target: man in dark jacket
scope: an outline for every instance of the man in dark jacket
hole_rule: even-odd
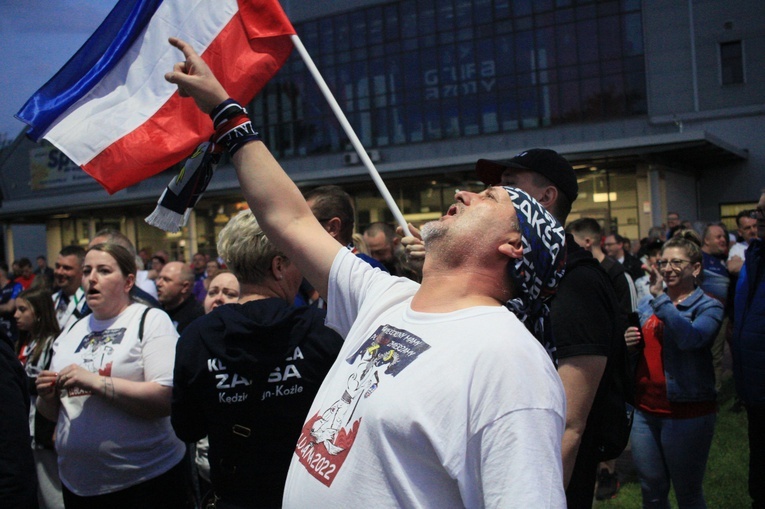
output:
[[[0,500],[2,507],[24,509],[38,508],[36,492],[37,483],[29,430],[29,394],[27,388],[27,378],[22,367],[15,354],[9,338],[0,335],[0,401],[2,401],[2,410],[0,414]]]
[[[187,327],[179,339],[176,355],[171,422],[177,434],[185,442],[194,442],[209,435],[210,474],[215,495],[225,504],[241,507],[281,507],[282,494],[293,451],[314,396],[342,346],[342,338],[324,325],[325,311],[314,306],[294,307],[292,303],[303,276],[297,268],[266,239],[250,211],[245,211],[233,218],[220,234],[218,252],[240,282],[240,299],[238,303],[220,306]]]
[[[578,245],[568,233],[566,239],[566,271],[551,305],[550,317],[559,365],[558,371],[564,386],[567,400],[566,421],[562,450],[564,477],[568,507],[573,508],[591,507],[598,463],[606,458],[599,454],[599,441],[609,388],[614,385],[612,378],[619,375],[616,371],[625,369],[626,349],[616,296],[607,274],[593,256]],[[578,193],[577,179],[572,166],[555,151],[547,149],[532,149],[520,153],[506,161],[478,160],[475,171],[485,184],[515,186],[527,192],[564,224]]]
[[[174,261],[166,264],[162,269],[156,281],[158,297],[163,309],[167,312],[176,327],[179,334],[193,321],[205,313],[201,303],[196,300],[193,293],[194,275],[190,267],[181,262]]]
[[[738,279],[734,303],[734,328],[732,340],[733,369],[737,392],[747,411],[750,454],[749,471],[749,489],[753,508],[765,508],[765,427],[765,248],[763,244],[765,237],[765,188],[761,196],[756,210],[758,234],[759,239],[753,240],[746,251],[746,257]]]

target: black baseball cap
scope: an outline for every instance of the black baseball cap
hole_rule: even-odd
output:
[[[555,151],[548,149],[535,148],[524,151],[505,161],[493,161],[485,159],[479,159],[476,164],[475,169],[480,179],[488,186],[500,185],[502,173],[509,168],[515,168],[535,172],[547,178],[573,203],[578,195],[578,185],[575,173],[570,163]]]

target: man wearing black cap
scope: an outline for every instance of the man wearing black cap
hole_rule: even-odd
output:
[[[598,462],[606,459],[597,454],[598,438],[606,393],[613,371],[623,368],[625,347],[622,337],[624,326],[617,318],[619,314],[616,296],[607,275],[589,252],[583,249],[568,234],[566,245],[567,255],[566,272],[551,306],[551,321],[559,367],[558,371],[565,388],[567,400],[567,419],[562,448],[567,501],[570,508],[591,507]],[[579,192],[574,170],[568,162],[555,151],[547,149],[532,149],[520,153],[508,161],[499,162],[482,159],[477,162],[476,171],[486,185],[505,185],[517,187],[527,192],[549,210],[563,225]]]

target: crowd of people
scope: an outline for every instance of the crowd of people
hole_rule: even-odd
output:
[[[549,149],[529,149],[506,161],[478,160],[475,171],[488,188],[479,194],[460,190],[444,216],[404,235],[389,223],[374,223],[356,232],[352,199],[340,186],[321,186],[302,194],[261,142],[245,114],[188,44],[170,39],[185,58],[165,77],[215,121],[217,142],[229,152],[250,209],[235,216],[220,233],[214,257],[196,253],[189,263],[171,259],[165,251],[136,250],[129,238],[114,229],[97,232],[86,247],[64,246],[51,270],[40,256],[36,275],[27,259],[19,260],[12,272],[0,264],[3,402],[0,495],[4,507],[128,508],[399,507],[591,507],[594,499],[613,498],[619,489],[614,461],[629,440],[645,507],[668,507],[671,488],[681,508],[706,507],[702,485],[715,424],[726,343],[732,354],[735,385],[749,422],[749,491],[754,508],[765,505],[765,271],[763,261],[765,191],[756,209],[738,214],[735,234],[716,221],[695,232],[676,212],[634,244],[591,217],[568,218],[579,191],[574,169],[562,156]]]

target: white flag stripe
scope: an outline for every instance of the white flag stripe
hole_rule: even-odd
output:
[[[237,0],[164,0],[145,29],[119,63],[87,94],[74,104],[52,124],[44,137],[58,147],[66,147],[65,154],[80,166],[86,164],[115,141],[132,132],[158,111],[178,88],[164,80],[164,74],[182,59],[182,55],[166,41],[172,35],[190,42],[198,53],[202,53],[222,30],[238,10]]]

